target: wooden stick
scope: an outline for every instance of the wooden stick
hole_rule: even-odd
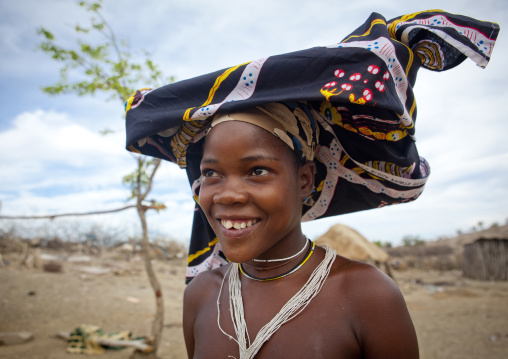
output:
[[[123,211],[132,208],[136,208],[138,205],[130,205],[119,208],[110,210],[95,211],[78,213],[67,213],[48,215],[19,216],[0,215],[0,219],[54,219],[58,217],[75,216],[83,216],[113,213]],[[149,209],[161,210],[167,208],[163,205],[154,203],[149,204],[151,205],[142,205],[142,208],[146,210]]]

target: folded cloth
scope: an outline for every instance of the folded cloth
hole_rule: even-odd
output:
[[[133,339],[129,331],[124,331],[109,334],[104,332],[100,327],[92,325],[84,324],[70,332],[70,337],[68,341],[67,352],[74,354],[82,354],[95,355],[104,353],[106,347],[96,342],[100,338],[105,338],[115,340],[123,340],[127,341]],[[122,349],[124,348],[108,347],[106,349]]]
[[[303,110],[319,128],[315,159],[317,170],[315,181],[316,188],[304,207],[303,221],[412,201],[420,195],[430,172],[429,164],[418,154],[415,144],[416,103],[413,90],[418,70],[422,67],[435,71],[448,70],[458,65],[468,57],[482,68],[488,65],[499,30],[499,25],[437,10],[431,10],[405,15],[388,21],[374,12],[365,23],[339,43],[261,59],[155,89],[143,89],[136,92],[126,103],[127,150],[168,160],[186,169],[196,200],[198,195],[203,138],[212,118],[217,115],[244,111],[271,103],[282,103],[296,114]],[[199,273],[226,263],[217,240],[198,205],[194,217],[188,261],[187,282]]]

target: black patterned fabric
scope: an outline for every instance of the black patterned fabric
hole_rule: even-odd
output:
[[[314,161],[318,169],[315,180],[316,188],[304,209],[302,221],[310,220],[416,200],[421,193],[431,168],[418,153],[414,142],[416,110],[413,88],[418,70],[422,67],[435,71],[447,70],[456,66],[468,57],[482,68],[488,65],[499,30],[499,25],[437,10],[431,10],[402,16],[388,21],[374,12],[365,23],[339,43],[261,59],[155,89],[138,90],[126,103],[127,147],[130,151],[160,158],[176,163],[186,170],[196,198],[199,186],[202,139],[214,115],[241,111],[269,103],[282,103],[291,109],[300,108],[312,115],[312,120],[319,128],[318,146]],[[194,217],[188,264],[187,281],[200,272],[226,263],[217,240],[198,205]]]

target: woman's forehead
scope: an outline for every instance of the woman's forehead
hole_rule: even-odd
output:
[[[213,153],[227,150],[231,150],[254,153],[258,152],[263,153],[265,152],[271,154],[271,157],[277,158],[291,153],[291,149],[281,140],[271,133],[260,127],[249,123],[237,121],[227,121],[219,124],[210,129],[205,141],[204,148],[204,157]]]

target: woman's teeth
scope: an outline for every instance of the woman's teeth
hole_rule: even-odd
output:
[[[226,220],[221,220],[221,225],[227,229],[235,228],[233,229],[243,229],[247,227],[249,227],[258,222],[258,220],[238,221],[232,222],[234,221]]]

